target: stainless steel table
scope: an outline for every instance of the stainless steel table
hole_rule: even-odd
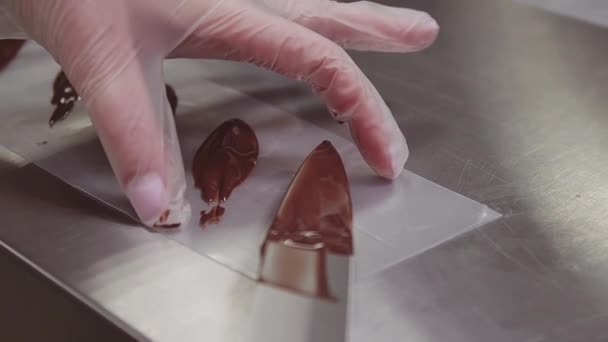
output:
[[[397,265],[394,271],[376,281],[392,299],[391,315],[374,330],[365,332],[365,340],[390,341],[608,341],[608,155],[608,37],[608,30],[505,1],[461,0],[393,1],[386,2],[426,10],[439,20],[443,29],[437,44],[425,53],[404,56],[353,52],[354,57],[390,104],[409,140],[412,154],[406,168],[448,188],[486,204],[504,214],[503,218]],[[59,264],[75,280],[89,260],[75,253],[82,249],[102,250],[101,245],[110,243],[115,251],[126,250],[127,241],[112,240],[102,233],[84,236],[77,232],[95,227],[132,225],[93,201],[87,199],[34,167],[7,171],[0,187],[0,207],[6,224],[23,231],[21,244],[29,247],[13,251],[34,261],[51,279]],[[270,74],[242,66],[231,65],[213,81],[237,88],[272,104],[289,108],[294,97],[310,96],[307,90]],[[147,292],[146,284],[127,282],[131,278],[118,271],[100,276],[99,283],[86,284],[111,310],[100,313],[116,321],[122,311],[141,312],[140,323],[151,322],[147,329],[157,329],[159,336],[174,334],[179,327],[155,325],[153,311],[169,308],[124,307],[112,302],[102,282],[118,282],[125,292],[134,288]],[[176,257],[180,248],[168,245],[166,255],[135,259],[142,270],[171,267],[163,257]],[[237,318],[243,314],[236,304],[252,285],[246,281],[231,289],[235,302],[223,304]],[[171,298],[184,300],[192,284],[175,282]],[[32,224],[50,227],[42,236],[27,236]],[[142,245],[159,243],[129,232],[128,239],[142,239]],[[63,258],[61,264],[48,261],[50,256]],[[67,244],[48,246],[49,241],[63,241]],[[74,292],[81,300],[91,302],[90,298]],[[137,332],[124,324],[123,328],[137,336]]]

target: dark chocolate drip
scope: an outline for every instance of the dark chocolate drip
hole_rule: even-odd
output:
[[[26,40],[12,39],[0,39],[0,71],[4,70],[16,57],[19,52],[23,46]]]
[[[76,102],[80,100],[80,97],[63,71],[60,71],[56,77],[53,86],[53,93],[51,103],[55,108],[49,120],[49,125],[52,127],[56,122],[64,120],[72,111]],[[178,98],[174,89],[170,85],[166,84],[165,87],[167,98],[174,116],[175,114],[178,103]]]
[[[203,210],[200,214],[201,214],[199,222],[201,226],[205,226],[207,224],[216,224],[218,223],[225,212],[225,208],[218,204],[219,205],[214,205],[211,210],[207,211]]]
[[[178,223],[167,223],[170,214],[170,210],[166,209],[161,215],[158,220],[158,222],[154,224],[154,227],[158,228],[171,229],[178,228],[182,224]]]
[[[352,208],[348,180],[341,160],[338,153],[330,142],[325,141],[314,149],[303,163],[291,184],[274,220],[268,232],[266,241],[273,241],[297,248],[312,249],[326,248],[330,252],[338,254],[350,255],[353,251],[352,236]]]
[[[201,190],[201,198],[207,203],[221,203],[227,200],[234,188],[241,184],[249,175],[256,163],[259,152],[259,147],[257,138],[252,128],[240,119],[231,119],[224,122],[211,133],[199,148],[194,157],[192,170],[195,186]],[[210,223],[217,223],[224,212],[224,208],[219,206],[208,213],[204,211],[201,214],[201,224]]]
[[[353,251],[352,240],[352,208],[348,180],[340,156],[331,143],[324,141],[312,151],[302,164],[291,184],[263,243],[261,254],[260,281],[269,284],[302,294],[332,301],[336,300],[329,288],[329,277],[326,259],[328,252],[343,255],[351,255]]]
[[[51,100],[51,104],[55,106],[55,108],[49,120],[49,124],[51,127],[57,122],[66,118],[73,109],[75,104],[80,98],[76,91],[63,71],[60,71],[57,75],[53,84],[53,94]]]

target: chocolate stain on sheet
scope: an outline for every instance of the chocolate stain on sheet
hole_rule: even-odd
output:
[[[352,241],[352,207],[348,180],[341,160],[336,150],[330,142],[325,141],[314,149],[303,163],[293,180],[281,205],[266,238],[267,241],[277,241],[294,247],[311,248],[321,245],[334,254],[351,255],[353,250]]]
[[[4,70],[10,63],[14,60],[26,41],[18,39],[0,39],[0,71]]]
[[[49,126],[52,127],[55,123],[64,119],[70,114],[74,107],[76,102],[80,99],[74,88],[63,71],[60,71],[57,75],[53,83],[53,94],[51,100],[51,104],[55,106],[55,108],[49,120]]]
[[[158,220],[154,225],[154,227],[159,228],[168,229],[172,229],[180,227],[181,223],[176,223],[168,224],[166,223],[168,219],[170,214],[170,210],[166,209],[161,215]]]
[[[201,212],[200,222],[201,226],[211,223],[218,223],[226,210],[220,204],[226,201],[234,189],[246,179],[255,166],[259,152],[259,146],[257,138],[252,128],[246,123],[239,119],[231,119],[224,122],[213,131],[201,145],[194,156],[192,171],[195,187],[201,190],[201,199],[208,204],[215,204],[211,210]]]
[[[77,101],[79,101],[80,97],[71,83],[63,71],[60,71],[55,78],[53,85],[53,94],[51,100],[51,104],[55,106],[55,108],[49,120],[49,126],[53,127],[54,124],[65,119],[72,111]],[[178,102],[178,98],[174,89],[170,85],[166,84],[165,87],[167,98],[174,116],[175,114]]]
[[[204,225],[209,224],[215,224],[219,223],[225,212],[225,208],[218,204],[212,207],[209,211],[201,211],[201,214],[199,223],[204,226]]]
[[[302,164],[288,189],[262,246],[261,254],[262,258],[260,276],[260,281],[303,294],[323,299],[333,299],[329,287],[326,261],[327,253],[342,255],[353,255],[352,230],[352,206],[348,179],[341,159],[338,153],[330,142],[324,141],[313,150]]]

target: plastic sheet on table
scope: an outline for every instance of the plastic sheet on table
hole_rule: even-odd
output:
[[[201,81],[197,82],[172,83],[178,91],[181,105],[178,110],[177,127],[187,175],[188,188],[186,196],[192,207],[193,217],[190,224],[168,237],[234,270],[253,278],[257,274],[259,247],[290,181],[301,163],[310,151],[323,140],[330,140],[342,156],[349,177],[354,208],[355,242],[355,278],[361,279],[401,261],[499,216],[485,206],[406,171],[395,182],[388,182],[375,176],[362,159],[353,143],[329,131],[233,90],[213,83]],[[198,226],[197,213],[208,208],[201,200],[199,190],[194,187],[190,171],[195,151],[213,129],[229,118],[241,118],[252,127],[258,136],[260,151],[258,162],[249,178],[235,190],[225,205],[226,213],[220,224],[207,226],[204,230]],[[36,164],[75,187],[134,218],[135,214],[120,190],[98,140],[91,140],[37,161]],[[40,108],[42,119],[49,108]]]
[[[308,153],[323,140],[330,140],[342,156],[350,182],[354,211],[355,256],[351,266],[351,278],[355,285],[415,255],[467,231],[501,216],[486,206],[444,188],[406,170],[395,182],[387,182],[375,176],[362,159],[352,142],[327,129],[311,123],[281,109],[247,96],[233,89],[200,79],[193,80],[192,76],[200,66],[195,62],[182,62],[171,66],[171,83],[178,93],[177,128],[184,160],[188,185],[186,196],[192,207],[193,218],[189,224],[166,237],[235,271],[252,278],[257,278],[260,245],[291,179]],[[59,68],[50,61],[31,64],[28,71],[46,75],[39,78],[18,77],[14,70],[7,71],[11,85],[0,85],[1,89],[7,88],[7,96],[27,93],[29,101],[14,101],[15,108],[7,108],[5,124],[15,126],[15,131],[0,138],[0,143],[76,188],[135,219],[135,214],[120,189],[100,144],[95,138],[88,120],[81,107],[77,107],[74,115],[52,129],[46,124],[51,111],[49,101],[52,78]],[[257,165],[247,180],[235,190],[225,205],[226,213],[219,224],[202,228],[198,226],[197,213],[208,207],[200,198],[199,190],[194,188],[191,172],[192,159],[196,150],[212,130],[228,118],[241,118],[254,129],[260,144],[260,153]],[[43,148],[60,151],[41,159],[36,152]],[[363,304],[366,294],[356,291],[352,301]],[[18,132],[20,127],[26,124],[30,130]],[[35,53],[25,48],[24,55]]]

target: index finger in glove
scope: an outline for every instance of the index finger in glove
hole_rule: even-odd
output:
[[[387,106],[373,86],[343,49],[320,35],[302,26],[256,7],[245,9],[230,1],[225,1],[221,8],[217,8],[213,20],[202,22],[199,26],[177,51],[178,55],[190,57],[206,57],[211,56],[242,61],[248,61],[295,79],[307,81],[324,100],[336,119],[342,121],[349,121],[354,140],[365,159],[375,172],[384,177],[392,179],[399,175],[408,156],[408,149],[404,137]]]
[[[92,121],[100,137],[115,174],[140,219],[148,226],[173,226],[188,220],[190,212],[188,205],[183,199],[185,190],[185,179],[182,160],[171,111],[166,95],[160,61],[156,67],[146,69],[134,59],[123,68],[116,69],[114,74],[107,76],[106,83],[86,98]]]
[[[329,0],[309,0],[305,1],[293,0],[256,0],[263,2],[267,6],[286,18],[317,32],[347,49],[390,52],[412,52],[421,50],[432,44],[436,38],[439,30],[438,24],[430,15],[425,12],[404,8],[386,6],[368,1],[358,1],[350,3],[340,3]]]

